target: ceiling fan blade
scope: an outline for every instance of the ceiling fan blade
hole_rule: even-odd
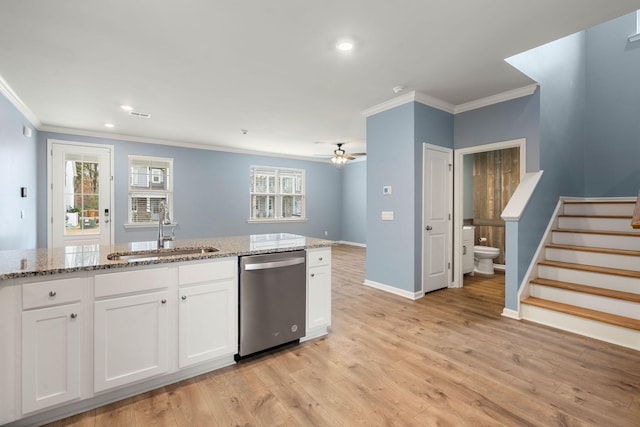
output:
[[[361,156],[366,156],[366,153],[348,153],[348,155],[356,157]]]

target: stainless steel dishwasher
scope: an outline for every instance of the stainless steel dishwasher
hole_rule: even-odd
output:
[[[239,314],[239,357],[241,357],[297,340],[305,335],[306,325],[306,259],[304,250],[288,252],[240,257]]]

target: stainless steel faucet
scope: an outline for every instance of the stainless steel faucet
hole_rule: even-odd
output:
[[[157,248],[164,248],[165,242],[173,239],[173,235],[171,236],[164,236],[164,227],[165,223],[170,224],[167,220],[167,216],[166,207],[165,201],[160,201],[159,206],[158,230],[157,243]]]

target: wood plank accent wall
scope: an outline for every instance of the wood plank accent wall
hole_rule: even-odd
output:
[[[478,239],[485,236],[488,240],[484,245],[500,248],[501,254],[493,261],[498,264],[505,264],[505,225],[500,216],[506,205],[520,181],[520,160],[519,147],[507,149],[474,154],[473,178],[474,190],[474,214],[473,223],[476,227],[475,232],[475,244],[478,244]]]

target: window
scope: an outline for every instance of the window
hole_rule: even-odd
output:
[[[157,224],[159,219],[159,205],[161,201],[165,202],[167,214],[164,220],[172,223],[173,215],[173,159],[131,155],[129,155],[129,184],[128,188],[129,210],[128,221],[130,225]]]
[[[305,175],[304,170],[288,169],[281,169],[255,166],[251,168],[250,193],[250,221],[305,220]]]

